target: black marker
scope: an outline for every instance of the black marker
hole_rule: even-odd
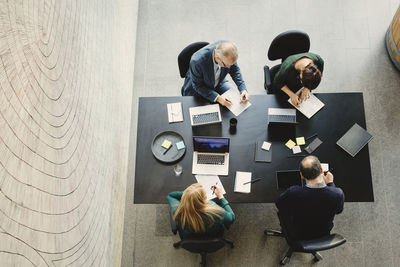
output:
[[[245,185],[250,183],[254,183],[260,180],[261,180],[261,178],[257,178],[257,179],[252,180],[242,184]]]
[[[163,153],[164,156],[173,145],[171,144]]]

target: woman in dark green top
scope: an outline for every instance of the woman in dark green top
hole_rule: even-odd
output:
[[[283,92],[289,96],[293,104],[297,106],[304,100],[308,98],[310,94],[310,90],[315,89],[319,84],[321,80],[324,65],[324,61],[319,55],[311,53],[302,53],[288,56],[281,65],[280,69],[275,75],[273,84]],[[302,87],[304,88],[299,97],[295,94]]]
[[[224,228],[228,228],[235,221],[235,216],[228,202],[223,196],[221,187],[217,186],[214,186],[215,194],[219,200],[219,206],[213,201],[207,201],[206,192],[201,184],[196,183],[188,187],[184,192],[178,191],[170,193],[167,198],[169,204],[176,223],[177,224],[180,237],[183,238],[190,236],[223,236]]]

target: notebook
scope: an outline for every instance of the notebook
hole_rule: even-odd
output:
[[[258,162],[271,162],[272,160],[272,150],[270,147],[268,151],[263,149],[262,148],[263,142],[265,141],[257,141],[255,145],[255,161]]]
[[[177,102],[179,103],[171,103],[167,104],[168,118],[169,123],[178,122],[182,122],[183,120],[182,106],[181,102]]]
[[[212,186],[217,185],[221,187],[222,189],[222,193],[224,194],[226,193],[222,183],[217,175],[195,175],[195,177],[198,183],[200,183],[204,188],[206,192],[207,197],[207,201],[216,197],[215,193],[213,191]]]
[[[289,97],[288,102],[291,104],[298,110],[303,114],[309,119],[323,107],[324,107],[324,103],[319,100],[314,94],[310,93],[310,97],[302,102],[299,107],[294,106],[292,103],[290,98]],[[302,89],[301,89],[295,94],[299,96],[301,92]]]
[[[230,89],[221,95],[221,97],[225,98],[231,101],[232,105],[226,107],[236,116],[238,116],[249,107],[251,106],[251,104],[248,100],[246,103],[240,103],[240,94],[238,90]]]
[[[360,126],[356,123],[335,143],[338,145],[353,157],[371,140],[372,140],[373,136]]]
[[[235,182],[234,187],[234,192],[245,193],[250,193],[251,191],[251,183],[248,183],[246,182],[250,182],[251,180],[252,173],[250,172],[243,172],[237,171],[236,174]],[[247,183],[247,184],[243,184],[245,183]]]

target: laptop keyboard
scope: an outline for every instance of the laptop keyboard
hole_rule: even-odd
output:
[[[296,120],[295,116],[289,115],[269,115],[270,117],[270,121],[275,122],[296,122]]]
[[[218,112],[210,112],[212,113],[207,113],[194,115],[192,116],[193,122],[193,124],[200,124],[212,122],[216,122],[220,120],[219,119]]]
[[[225,156],[221,155],[214,155],[198,154],[197,157],[197,163],[200,164],[205,164],[218,165],[222,165],[224,164]]]

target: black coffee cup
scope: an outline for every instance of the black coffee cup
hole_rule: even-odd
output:
[[[237,124],[237,119],[235,118],[231,118],[230,121],[230,128],[236,128]]]

